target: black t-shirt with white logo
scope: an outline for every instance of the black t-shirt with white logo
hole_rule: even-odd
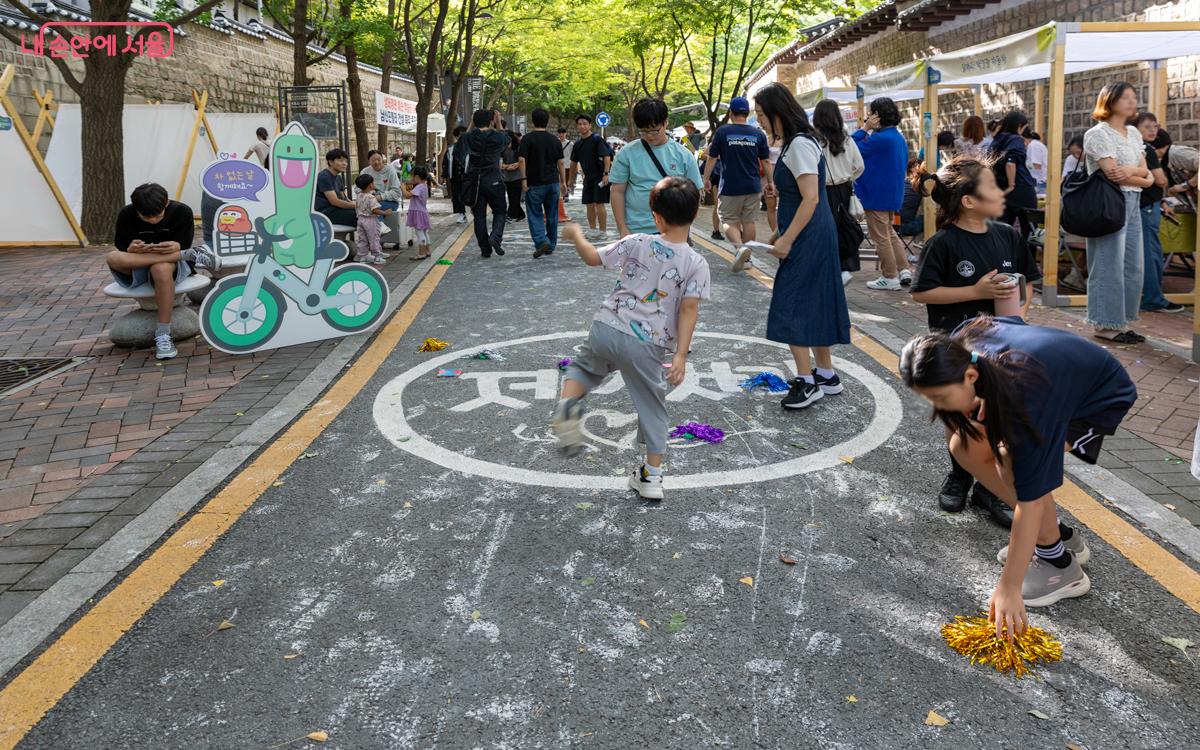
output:
[[[585,178],[600,177],[604,171],[603,158],[612,156],[612,151],[604,140],[599,134],[593,133],[590,137],[576,142],[572,150],[571,161],[580,164],[580,168]]]
[[[927,291],[940,287],[971,287],[991,271],[1023,274],[1028,282],[1040,279],[1041,275],[1031,251],[1018,232],[1012,226],[990,221],[985,233],[970,232],[952,224],[941,229],[925,244],[911,292]],[[957,303],[927,305],[928,323],[931,330],[952,331],[964,321],[982,314],[994,314],[992,299],[976,299]]]

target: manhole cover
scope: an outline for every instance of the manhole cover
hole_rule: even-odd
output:
[[[0,397],[5,397],[29,385],[73,367],[88,358],[63,358],[5,357],[0,359]]]

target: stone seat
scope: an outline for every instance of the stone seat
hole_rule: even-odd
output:
[[[154,334],[157,324],[157,306],[154,296],[154,287],[149,283],[129,288],[114,282],[104,287],[104,293],[111,298],[135,300],[138,307],[115,321],[109,332],[110,338],[116,345],[135,348],[151,346],[154,342]],[[200,332],[199,319],[195,311],[182,305],[183,299],[189,293],[204,289],[210,284],[210,278],[194,274],[175,286],[174,307],[172,312],[171,331],[172,339],[177,341],[194,337]]]

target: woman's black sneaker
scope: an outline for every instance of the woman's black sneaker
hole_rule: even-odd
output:
[[[712,240],[723,240],[725,239],[722,233],[718,230],[714,230],[711,235]]]
[[[972,504],[987,511],[994,522],[1006,529],[1011,529],[1013,518],[1013,510],[989,490],[980,483],[976,483],[970,499]]]
[[[781,401],[782,407],[790,409],[804,409],[825,395],[816,383],[810,383],[801,378],[797,378],[791,381],[791,387],[788,393]]]
[[[952,471],[946,476],[939,492],[938,501],[939,507],[945,512],[957,513],[964,510],[967,502],[967,497],[974,479],[968,474],[964,475]]]
[[[816,384],[825,395],[836,395],[840,394],[844,391],[844,387],[841,383],[839,376],[835,373],[831,378],[824,378],[814,369],[812,372]]]

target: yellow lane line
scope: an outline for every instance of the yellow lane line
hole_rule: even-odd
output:
[[[308,447],[364,387],[397,345],[450,267],[436,264],[356,362],[336,381],[329,391],[165,542],[15,678],[0,693],[0,750],[10,750],[167,591],[171,588]],[[443,257],[456,259],[471,235],[465,231]]]
[[[1145,572],[1171,594],[1200,614],[1200,574],[1184,563],[1072,482],[1064,478],[1063,486],[1053,494],[1056,502],[1133,564]],[[853,344],[898,377],[898,356],[854,327],[851,330]],[[710,251],[732,263],[733,255],[703,238],[696,238]],[[748,274],[770,289],[773,280],[757,269],[748,266]]]

